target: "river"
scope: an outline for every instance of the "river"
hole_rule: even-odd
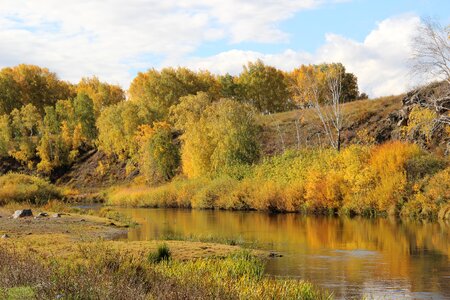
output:
[[[132,241],[157,239],[170,237],[179,238],[199,237],[205,239],[234,241],[240,244],[251,245],[283,255],[269,260],[265,271],[268,275],[304,279],[333,292],[337,299],[359,298],[364,297],[389,299],[395,298],[406,299],[450,299],[450,225],[446,223],[428,223],[380,218],[372,219],[358,218],[306,216],[295,214],[270,214],[258,212],[239,212],[202,210],[117,208],[123,213],[129,216],[142,225],[129,230],[127,239]]]

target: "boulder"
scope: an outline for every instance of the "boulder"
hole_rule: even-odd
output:
[[[33,214],[31,209],[25,209],[21,210],[16,210],[12,216],[13,219],[16,219],[26,217],[32,217],[33,215]]]

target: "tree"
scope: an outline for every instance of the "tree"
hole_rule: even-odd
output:
[[[36,147],[38,143],[42,119],[36,107],[29,103],[28,105],[24,106],[19,110],[15,108],[11,113],[11,128],[13,144],[12,149],[8,152],[11,156],[20,162],[27,165],[30,169],[33,167],[33,163],[32,159],[36,156]]]
[[[91,98],[85,93],[81,92],[76,97],[73,102],[74,112],[74,116],[76,120],[76,124],[80,124],[81,128],[81,132],[87,145],[92,145],[97,136],[96,121],[95,115],[94,104]]]
[[[0,116],[0,157],[5,157],[9,155],[8,153],[10,149],[12,140],[12,132],[10,124],[10,120],[9,116],[5,114],[5,115]]]
[[[240,87],[238,83],[237,82],[238,78],[227,73],[227,74],[219,76],[218,75],[218,80],[220,84],[221,90],[221,96],[225,98],[232,99],[238,99],[240,92]]]
[[[160,71],[153,69],[148,70],[146,73],[139,73],[137,77],[131,83],[129,91],[132,101],[139,103],[142,107],[146,107],[151,110],[157,112],[160,118],[166,117],[169,112],[170,107],[179,103],[179,99],[190,94],[195,94],[201,91],[210,93],[212,95],[218,95],[220,92],[220,86],[216,79],[210,73],[205,71],[196,73],[186,68],[165,68]]]
[[[250,105],[239,103],[230,99],[223,99],[209,105],[203,112],[198,121],[186,127],[185,132],[182,137],[182,158],[183,172],[190,177],[195,177],[211,173],[215,173],[223,171],[232,166],[242,164],[250,164],[256,161],[259,157],[259,128],[256,121],[256,112]]]
[[[307,104],[308,95],[309,91],[310,77],[313,73],[317,78],[315,80],[322,86],[321,91],[326,91],[323,87],[327,85],[327,74],[329,70],[339,73],[339,77],[341,78],[341,96],[343,102],[350,102],[359,99],[360,95],[358,90],[357,77],[351,73],[347,73],[345,67],[340,63],[336,63],[328,64],[324,63],[319,65],[303,65],[295,69],[289,74],[290,90],[294,101],[300,104]],[[318,96],[320,102],[325,102],[327,94],[322,94]],[[360,96],[367,97],[364,93]]]
[[[165,122],[155,122],[153,126],[147,125],[141,125],[138,130],[136,138],[139,145],[139,158],[140,173],[143,174],[147,181],[154,184],[166,181],[170,179],[175,175],[180,163],[180,155],[178,146],[174,143],[171,126]]]
[[[271,113],[284,111],[289,109],[291,106],[287,82],[283,72],[273,67],[265,65],[261,60],[257,60],[255,63],[249,62],[237,80],[240,88],[239,95],[239,100],[252,105],[260,111],[264,113]]]
[[[437,22],[430,19],[425,19],[417,30],[417,34],[413,37],[412,44],[412,72],[417,75],[429,77],[427,79],[438,79],[443,80],[450,84],[450,26],[444,27]]]
[[[195,95],[190,95],[180,98],[180,103],[172,107],[170,111],[170,119],[174,125],[174,128],[180,131],[186,131],[189,127],[194,125],[200,118],[205,109],[210,105],[213,101],[212,97],[208,94],[204,92],[199,92]]]
[[[415,90],[415,98],[425,95],[425,101],[420,104],[438,113],[438,117],[433,120],[434,127],[433,131],[442,124],[450,125],[450,117],[447,115],[450,108],[450,25],[445,28],[435,21],[428,19],[423,21],[412,41],[412,61],[411,70],[413,74],[421,77],[421,79],[431,80],[442,80],[442,83],[434,87],[431,93],[427,91],[427,87]]]
[[[71,85],[63,81],[59,80],[55,73],[50,72],[48,69],[32,65],[22,64],[12,68],[5,68],[0,71],[0,113],[9,113],[15,108],[21,109],[20,107],[31,103],[37,109],[40,114],[44,114],[44,106],[53,105],[60,99],[66,99],[73,96]]]
[[[152,124],[155,119],[155,116],[146,112],[137,102],[126,101],[108,107],[104,109],[97,120],[96,124],[98,132],[98,148],[103,151],[109,156],[115,156],[122,160],[134,157],[138,150],[137,142],[135,136],[140,125],[148,124],[148,125]]]
[[[342,105],[344,101],[342,85],[343,75],[341,68],[337,65],[333,65],[322,68],[319,66],[304,66],[297,78],[299,85],[291,85],[296,95],[296,100],[302,103],[313,107],[323,126],[324,132],[328,139],[331,146],[340,152],[341,146],[341,133],[343,125],[343,117]]]
[[[83,93],[92,99],[94,105],[94,109],[96,117],[98,117],[102,110],[106,107],[110,105],[116,104],[120,102],[125,101],[125,94],[121,87],[117,85],[107,84],[109,83],[102,82],[95,76],[91,78],[82,78],[80,82],[76,86],[77,94]]]

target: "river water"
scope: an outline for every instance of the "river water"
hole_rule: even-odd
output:
[[[235,241],[240,244],[247,244],[282,254],[282,257],[269,259],[266,269],[266,274],[282,277],[291,277],[308,280],[318,286],[332,291],[337,299],[360,298],[365,295],[375,299],[450,299],[450,223],[426,223],[379,218],[375,219],[307,216],[295,214],[270,214],[258,212],[242,212],[199,210],[165,209],[143,209],[121,208],[119,210],[143,225],[129,229],[128,240],[150,240],[171,237],[175,238],[196,237],[206,239]]]

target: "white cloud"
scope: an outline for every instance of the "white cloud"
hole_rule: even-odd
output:
[[[259,58],[268,64],[273,65],[285,70],[290,70],[302,64],[329,62],[342,62],[346,67],[348,71],[354,73],[358,78],[360,89],[373,97],[402,93],[412,87],[408,72],[408,59],[411,53],[410,42],[412,36],[420,23],[420,18],[413,15],[403,15],[386,19],[379,23],[373,31],[361,42],[333,34],[327,34],[325,44],[314,53],[307,53],[302,51],[286,50],[282,53],[272,54],[263,54],[258,52],[234,50],[229,51],[205,58],[191,58],[186,65],[195,69],[208,69],[214,72],[238,74],[242,69],[242,65],[249,61],[253,61]]]
[[[267,42],[287,41],[288,35],[277,28],[278,23],[293,16],[298,11],[315,7],[335,0],[166,0],[104,0],[100,1],[82,0],[73,1],[47,0],[39,1],[15,0],[13,1],[0,1],[0,67],[14,65],[20,63],[31,63],[46,66],[55,71],[64,79],[78,81],[81,76],[99,75],[101,79],[120,83],[126,87],[131,79],[131,70],[150,67],[153,55],[158,59],[177,60],[193,52],[205,41],[215,41],[221,39],[236,43],[244,41]]]
[[[278,24],[302,10],[315,8],[325,4],[342,0],[131,0],[125,2],[118,0],[93,1],[89,0],[68,1],[52,0],[34,1],[33,0],[0,1],[0,67],[15,65],[21,63],[30,63],[48,67],[59,74],[61,78],[76,82],[83,76],[97,75],[103,80],[120,84],[126,88],[137,70],[143,70],[164,65],[186,65],[193,68],[209,69],[214,72],[224,72],[238,73],[246,62],[260,58],[267,63],[289,71],[302,63],[342,62],[348,70],[358,76],[361,90],[375,96],[400,93],[409,88],[407,74],[407,59],[410,53],[409,40],[420,21],[418,17],[411,15],[398,16],[384,20],[361,42],[330,33],[326,37],[326,43],[313,53],[289,49],[279,53],[267,54],[251,51],[233,50],[206,57],[193,57],[193,53],[205,42],[260,42],[283,43],[289,39],[288,34],[279,29]]]

